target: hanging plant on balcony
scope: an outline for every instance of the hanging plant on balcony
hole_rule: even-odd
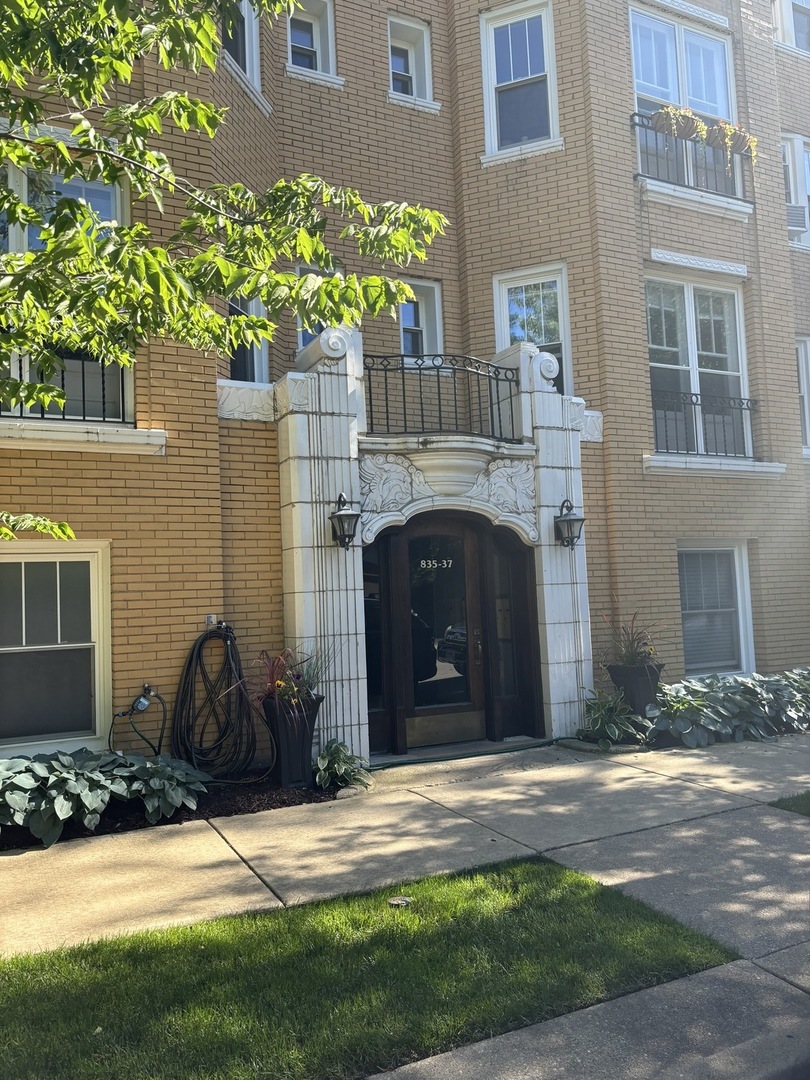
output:
[[[757,138],[739,126],[722,120],[718,120],[706,129],[706,141],[708,145],[723,150],[725,154],[727,170],[730,171],[732,155],[750,153],[752,165],[756,165],[756,156]]]
[[[672,137],[695,141],[703,141],[706,137],[707,127],[703,120],[688,108],[669,105],[658,110],[649,117],[651,127],[656,131]]]

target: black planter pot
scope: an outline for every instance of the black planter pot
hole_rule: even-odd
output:
[[[634,713],[644,717],[647,705],[655,704],[660,675],[664,664],[651,664],[634,666],[614,664],[606,666],[614,686],[622,692]]]
[[[290,703],[272,698],[265,699],[263,703],[266,719],[276,747],[276,761],[269,776],[283,788],[312,788],[314,784],[312,764],[312,746],[314,729],[318,711],[323,701],[323,696],[316,695],[309,700],[294,706]]]

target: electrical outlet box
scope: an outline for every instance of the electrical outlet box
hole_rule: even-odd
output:
[[[205,624],[207,628],[215,626],[217,622],[217,616],[214,614],[207,614],[205,617]]]

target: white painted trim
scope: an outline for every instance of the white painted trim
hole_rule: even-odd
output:
[[[807,441],[803,446],[803,453],[805,457],[810,456],[810,337],[797,337],[796,348],[798,383],[803,415],[803,426],[807,434]]]
[[[748,268],[746,264],[708,258],[653,248],[650,252],[650,257],[652,261],[694,270],[705,271],[741,278],[748,278]]]
[[[806,60],[810,60],[810,53],[791,44],[777,40],[774,43],[775,48],[779,51],[795,57],[800,57]]]
[[[387,103],[404,106],[419,111],[435,114],[439,112],[441,108],[441,103],[435,101],[418,98],[400,94],[393,91],[389,90],[387,94]]]
[[[487,167],[505,162],[519,160],[565,150],[565,141],[562,137],[558,138],[511,148],[482,155],[479,159],[482,167]]]
[[[318,71],[311,71],[288,63],[285,67],[285,71],[288,76],[306,81],[320,84],[341,90],[345,87],[345,78]]]
[[[533,152],[546,152],[551,149],[563,149],[560,135],[557,90],[555,39],[551,4],[546,0],[518,0],[508,5],[487,11],[480,15],[480,29],[482,64],[485,138],[485,153],[481,158],[481,163],[485,166],[501,160],[511,160],[517,157],[529,156]],[[548,98],[550,135],[548,139],[500,150],[498,146],[494,51],[494,31],[496,27],[534,15],[541,15],[543,22],[543,40]]]
[[[493,295],[496,349],[497,354],[510,347],[507,290],[517,285],[534,284],[555,279],[558,283],[558,306],[563,357],[562,369],[564,390],[568,396],[574,394],[574,385],[568,295],[567,264],[559,262],[493,274]],[[543,350],[544,343],[534,342],[538,349]]]
[[[648,0],[652,9],[666,8],[692,19],[696,19],[724,29],[729,29],[729,21],[726,17],[685,0]]]
[[[91,597],[91,632],[95,649],[95,702],[94,735],[67,738],[51,735],[25,743],[0,742],[0,757],[10,757],[16,754],[29,754],[85,746],[101,748],[106,738],[112,713],[111,602],[110,540],[79,540],[68,542],[45,539],[30,540],[20,539],[4,545],[0,550],[0,561],[13,562],[52,561],[86,561],[90,563]]]
[[[647,201],[676,208],[691,208],[729,220],[744,222],[753,214],[754,204],[744,200],[695,188],[686,187],[641,175],[638,177],[639,189],[646,195]]]
[[[96,424],[57,420],[38,420],[21,418],[0,420],[0,449],[34,449],[62,452],[114,453],[140,455],[164,456],[167,442],[167,432],[162,429],[142,429],[108,423]]]
[[[424,347],[424,355],[441,354],[444,348],[443,331],[443,298],[441,282],[422,279],[410,279],[401,279],[412,288],[417,301],[424,304],[426,298],[432,310],[432,319],[435,342],[426,341],[430,329],[424,325],[421,328],[423,332],[423,342],[426,346],[432,343],[436,348]],[[403,328],[400,317],[401,304],[397,311],[397,322],[399,330],[400,344],[400,351],[405,355],[403,336]]]
[[[702,551],[711,552],[721,550],[733,552],[734,556],[737,594],[741,668],[737,672],[727,671],[718,674],[746,674],[756,670],[755,652],[754,647],[749,565],[746,540],[733,540],[713,539],[711,540],[679,540],[677,544],[678,551]],[[692,674],[697,677],[697,673]]]
[[[389,15],[387,23],[389,48],[389,99],[401,103],[403,97],[415,104],[420,102],[422,107],[440,108],[433,100],[432,67],[432,53],[429,24],[420,20],[399,14]],[[417,50],[421,55],[419,61],[422,67],[421,71],[416,70],[411,73],[414,95],[399,95],[393,89],[393,71],[391,67],[391,48],[394,44],[405,48],[416,57]],[[399,27],[405,33],[396,33]]]
[[[810,447],[803,447],[802,452],[804,460],[810,461]]]
[[[735,475],[756,478],[780,477],[786,473],[787,467],[784,463],[762,462],[746,458],[731,458],[710,455],[653,453],[642,455],[642,469],[645,474],[656,475],[670,475],[680,473],[699,473],[706,476],[722,476]]]
[[[270,116],[272,112],[272,107],[259,86],[253,83],[246,73],[242,70],[230,54],[223,50],[222,55],[222,65],[266,116]]]

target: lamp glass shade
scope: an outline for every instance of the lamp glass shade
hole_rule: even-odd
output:
[[[338,497],[336,509],[329,515],[334,541],[346,550],[352,543],[355,538],[358,524],[360,519],[360,512],[350,508],[345,496],[342,492]]]
[[[560,508],[560,513],[554,519],[555,540],[565,547],[573,548],[580,538],[585,520],[583,515],[575,513],[572,503],[565,499]]]

